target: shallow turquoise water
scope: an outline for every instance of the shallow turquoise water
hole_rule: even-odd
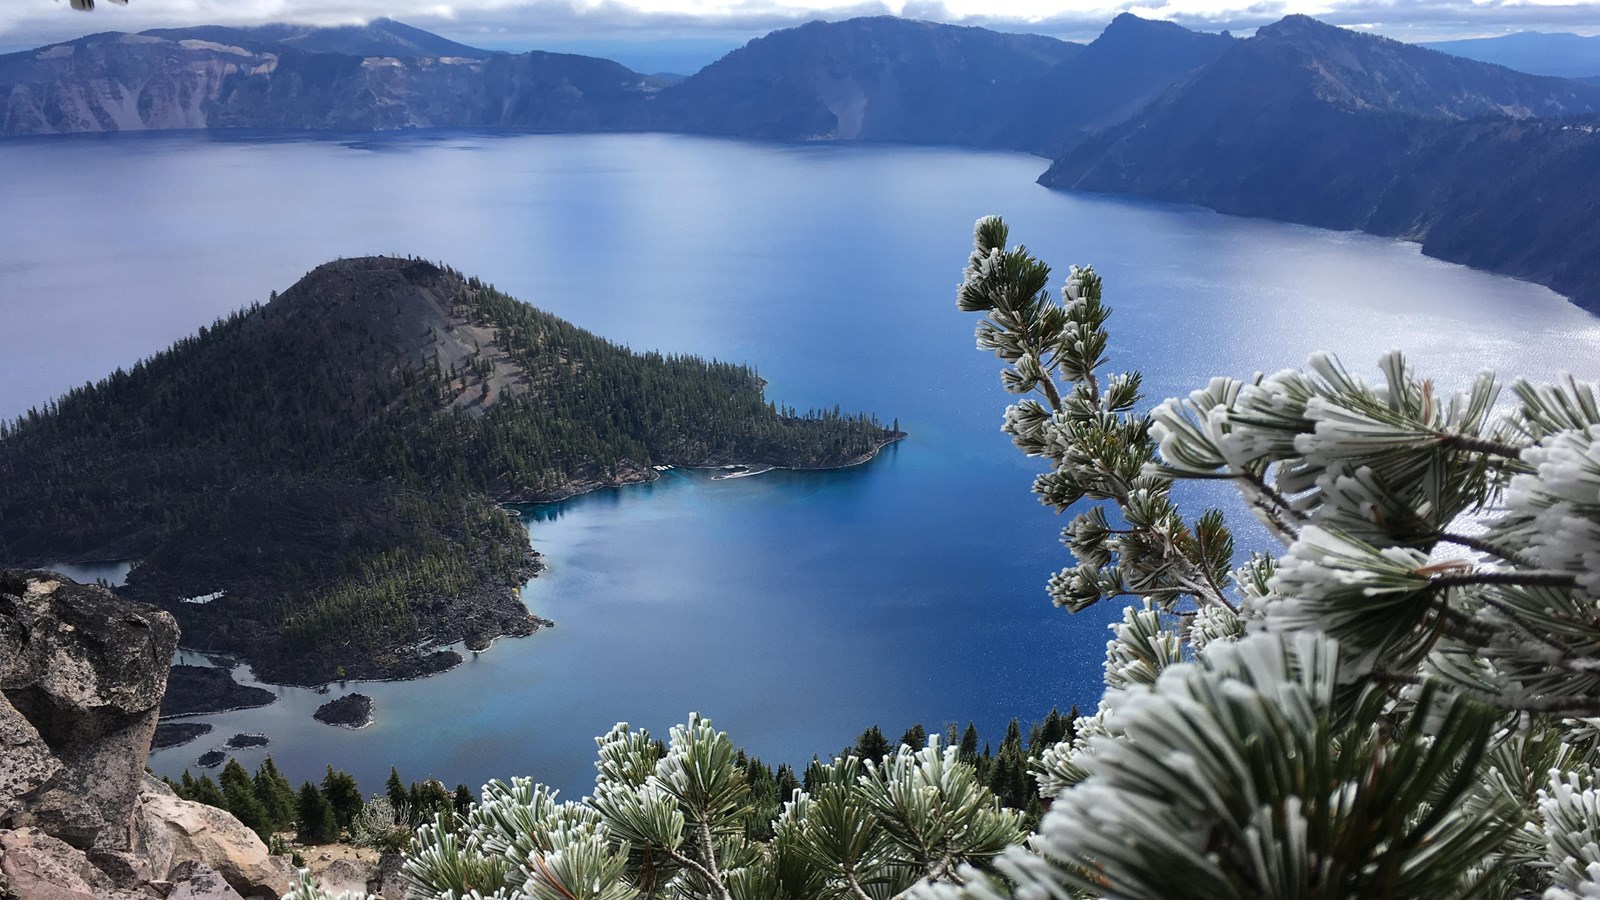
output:
[[[665,136],[496,136],[433,134],[346,141],[178,136],[0,143],[0,414],[9,415],[145,354],[335,256],[398,251],[442,260],[597,332],[636,346],[756,363],[776,402],[874,411],[912,434],[870,465],[839,473],[781,473],[716,482],[707,473],[673,472],[656,484],[588,495],[529,516],[530,536],[551,567],[523,591],[530,608],[560,624],[527,640],[504,640],[451,673],[421,682],[335,686],[331,695],[286,688],[274,707],[215,716],[212,736],[151,758],[157,772],[175,774],[236,730],[269,733],[272,746],[236,754],[251,766],[267,751],[298,781],[333,762],[375,790],[393,763],[410,779],[432,774],[452,784],[527,773],[579,794],[591,783],[592,738],[620,719],[661,732],[692,710],[703,711],[759,756],[796,763],[840,748],[871,723],[895,734],[914,723],[974,722],[997,741],[1006,721],[1097,699],[1108,609],[1071,617],[1050,607],[1041,586],[1068,559],[1054,537],[1058,521],[1027,492],[1036,468],[999,434],[998,362],[973,351],[973,318],[954,310],[954,290],[978,215],[1004,213],[1018,238],[1052,263],[1095,262],[1115,308],[1113,366],[1142,368],[1155,398],[1201,386],[1208,376],[1298,365],[1313,349],[1331,349],[1364,366],[1393,345],[1411,350],[1448,386],[1487,366],[1541,377],[1569,367],[1590,379],[1600,373],[1600,326],[1548,290],[1424,259],[1412,245],[1173,207],[1049,192],[1032,183],[1044,163],[1028,156],[907,147],[763,145]],[[310,710],[345,689],[376,697],[379,722],[354,733],[314,723]]]

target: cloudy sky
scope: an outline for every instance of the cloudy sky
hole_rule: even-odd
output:
[[[500,49],[555,48],[596,41],[673,42],[708,48],[737,44],[773,29],[818,18],[835,19],[885,13],[923,19],[1048,34],[1068,39],[1090,39],[1117,13],[1127,11],[1149,18],[1169,19],[1192,28],[1245,32],[1294,12],[1411,41],[1483,36],[1525,29],[1600,34],[1600,0],[1183,0],[715,0],[133,0],[125,7],[101,1],[97,13],[74,13],[63,0],[0,0],[0,47],[23,48],[101,30],[133,31],[153,27],[212,23],[241,24],[288,21],[322,24],[354,23],[384,14],[468,43]]]

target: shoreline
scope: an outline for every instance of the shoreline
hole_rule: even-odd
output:
[[[586,485],[580,488],[569,490],[573,484],[556,489],[560,496],[523,498],[501,501],[503,507],[510,509],[551,505],[605,489],[617,489],[656,482],[668,471],[682,470],[702,472],[723,470],[731,467],[760,470],[729,477],[748,477],[776,471],[803,472],[824,472],[841,471],[867,464],[877,458],[885,448],[910,438],[909,432],[900,431],[895,433],[870,451],[836,465],[799,467],[756,463],[732,462],[706,465],[662,464],[665,468],[647,466],[614,481],[589,481],[574,483]]]
[[[518,623],[525,626],[492,634],[461,636],[447,643],[409,646],[415,653],[407,657],[413,663],[382,667],[357,677],[322,680],[262,677],[250,662],[235,653],[209,650],[180,643],[178,650],[197,655],[224,672],[238,687],[321,689],[325,690],[334,684],[413,681],[447,673],[466,663],[468,652],[475,656],[489,651],[502,638],[528,637],[558,624],[525,608],[526,618]],[[521,523],[524,509],[559,503],[594,492],[656,482],[668,471],[679,469],[711,474],[711,480],[731,480],[777,472],[833,472],[862,466],[876,459],[884,449],[910,437],[906,431],[895,431],[867,452],[830,466],[786,466],[761,463],[731,462],[703,465],[628,465],[615,480],[581,479],[541,495],[496,501]],[[508,588],[521,605],[521,591],[547,569],[541,554],[532,547],[530,533],[526,575]],[[258,708],[246,705],[212,710],[173,713],[159,717],[159,721],[176,723],[201,717]],[[133,563],[131,559],[107,559],[101,554],[92,563]],[[56,559],[50,565],[84,565],[91,560],[71,561]],[[250,672],[247,681],[234,677],[241,666]]]

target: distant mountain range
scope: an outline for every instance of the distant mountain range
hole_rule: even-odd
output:
[[[1199,204],[1221,211],[1413,239],[1431,255],[1549,284],[1592,309],[1600,304],[1600,148],[1600,89],[1577,82],[1524,74],[1334,27],[1296,15],[1244,39],[1163,98],[1059,158],[1040,180],[1049,187],[1131,194]]]
[[[203,26],[198,27],[148,30],[142,34],[176,41],[199,40],[269,51],[295,50],[312,53],[329,53],[368,57],[374,56],[408,58],[433,57],[456,57],[478,59],[498,54],[462,44],[388,18],[380,18],[361,26],[318,27],[286,24],[273,24],[251,27]]]
[[[1452,55],[1291,16],[1244,40],[1121,15],[1089,45],[888,17],[803,25],[754,40],[682,81],[647,76],[600,58],[539,52],[515,54],[477,50],[387,19],[352,28],[203,28],[97,35],[0,58],[0,135],[162,128],[388,129],[458,127],[561,131],[668,131],[785,141],[850,140],[944,144],[1028,151],[1055,161],[1041,181],[1050,187],[1143,195],[1245,214],[1416,239],[1427,253],[1547,284],[1600,311],[1600,84],[1521,72],[1461,55],[1511,46],[1506,39],[1451,44]]]
[[[1566,33],[1523,32],[1497,37],[1428,43],[1421,46],[1458,56],[1503,66],[1527,73],[1574,78],[1600,79],[1600,36],[1587,37]]]
[[[990,146],[1023,87],[1083,50],[1082,46],[1040,36],[1005,34],[978,28],[949,26],[885,16],[834,23],[815,22],[754,40],[665,92],[652,105],[647,120],[660,127],[689,132],[784,140],[867,140]]]

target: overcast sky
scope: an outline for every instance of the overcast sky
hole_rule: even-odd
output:
[[[133,31],[154,27],[203,24],[253,24],[282,21],[328,24],[355,23],[383,14],[464,42],[501,49],[537,49],[543,45],[595,40],[741,42],[771,30],[818,18],[839,19],[857,15],[884,14],[1047,34],[1077,41],[1092,38],[1119,11],[1169,20],[1197,29],[1243,33],[1294,12],[1411,41],[1483,36],[1520,30],[1600,32],[1600,0],[1321,0],[1148,0],[1120,3],[1115,0],[133,0],[125,7],[102,1],[96,13],[73,13],[62,0],[0,0],[0,47],[29,47],[97,31]]]

